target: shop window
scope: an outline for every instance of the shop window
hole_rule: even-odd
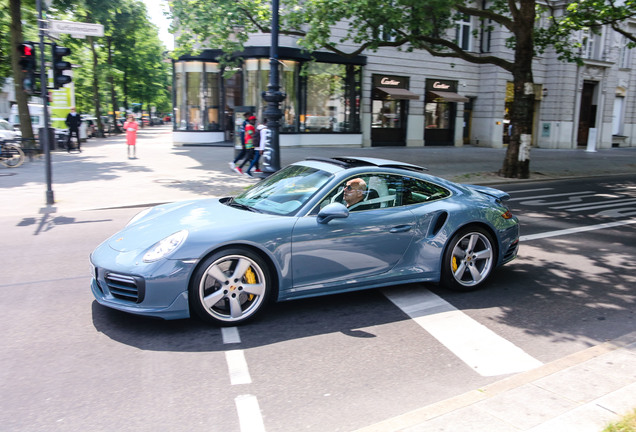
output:
[[[311,63],[306,66],[305,77],[305,94],[304,113],[300,116],[301,132],[359,132],[359,104],[361,68],[357,66],[321,63]]]
[[[203,68],[203,62],[188,62],[185,64],[186,86],[186,104],[187,130],[201,130],[203,122],[202,113],[202,90]]]
[[[220,107],[219,88],[219,72],[217,64],[213,63],[205,63],[204,103],[206,114],[204,117],[203,129],[210,131],[220,131],[219,109]]]
[[[425,103],[426,125],[426,129],[450,129],[451,125],[450,120],[450,107],[448,102],[440,101],[434,101]]]
[[[264,113],[267,104],[262,98],[262,93],[267,90],[269,82],[270,59],[247,59],[244,64],[244,76],[245,104],[249,106],[256,106],[256,111],[255,115],[261,122],[264,118]],[[279,62],[279,82],[280,90],[286,94],[286,97],[281,104],[281,108],[283,115],[280,121],[280,132],[297,132],[296,114],[297,110],[297,71],[298,63],[294,61],[285,60]]]
[[[183,130],[187,130],[187,122],[185,118],[185,112],[186,108],[185,101],[185,84],[184,63],[180,62],[174,64],[175,99],[173,129]]]

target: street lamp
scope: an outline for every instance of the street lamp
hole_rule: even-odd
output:
[[[263,157],[263,171],[266,173],[272,173],[280,170],[279,129],[280,125],[279,121],[282,117],[282,112],[280,108],[280,104],[286,97],[285,93],[280,91],[279,76],[278,44],[279,24],[279,0],[272,0],[271,40],[270,53],[270,62],[269,83],[266,90],[262,94],[263,100],[267,102],[267,106],[264,112],[264,114],[268,121],[267,125],[271,132],[271,136],[269,146],[265,150]]]

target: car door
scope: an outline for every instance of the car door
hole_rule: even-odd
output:
[[[299,291],[306,289],[321,290],[344,282],[353,283],[385,273],[392,269],[400,260],[409,246],[416,231],[414,214],[405,207],[396,206],[393,201],[389,207],[350,212],[348,217],[333,219],[327,223],[320,223],[315,214],[299,218],[293,230],[291,261],[294,290]],[[383,200],[389,192],[386,188],[379,199]]]

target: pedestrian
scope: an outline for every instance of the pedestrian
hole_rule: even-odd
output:
[[[251,170],[255,167],[254,173],[262,173],[259,167],[259,160],[265,149],[266,145],[269,141],[271,132],[267,126],[267,119],[265,119],[262,124],[258,125],[257,129],[259,136],[258,145],[255,149],[254,155],[251,163],[245,174],[251,177],[253,177]]]
[[[69,129],[68,139],[66,144],[67,150],[70,154],[71,150],[71,140],[73,135],[75,135],[77,142],[77,150],[81,153],[81,144],[79,134],[79,127],[82,121],[80,115],[76,111],[76,107],[71,107],[71,112],[67,116],[65,123]]]
[[[245,157],[242,162],[241,165],[235,168],[235,172],[241,173],[244,165],[253,160],[255,151],[254,149],[258,144],[259,136],[255,127],[256,121],[256,116],[250,116],[247,120],[249,121],[245,127]]]
[[[241,169],[236,167],[236,163],[245,157],[247,152],[245,146],[245,129],[248,123],[248,118],[253,115],[247,111],[244,115],[244,119],[240,130],[240,134],[241,150],[237,156],[236,156],[232,162],[229,162],[230,169],[231,169],[239,173],[242,173]]]
[[[128,150],[127,153],[130,160],[132,152],[132,158],[136,158],[136,141],[137,131],[139,127],[138,123],[135,120],[134,116],[131,113],[128,118],[123,127],[126,131],[127,145]]]

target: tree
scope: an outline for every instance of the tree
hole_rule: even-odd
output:
[[[24,77],[19,62],[20,56],[18,52],[18,44],[23,42],[21,0],[9,0],[11,17],[10,32],[10,39],[9,43],[12,48],[11,63],[11,68],[13,72],[15,94],[19,112],[21,133],[23,138],[33,139],[33,134],[31,118],[29,113],[28,104],[28,95],[23,91],[22,84]]]
[[[350,0],[345,2],[337,0],[281,0],[280,34],[298,36],[300,45],[310,50],[325,49],[346,56],[353,56],[382,47],[394,47],[404,51],[424,50],[434,56],[458,58],[471,63],[495,65],[511,73],[514,85],[514,102],[511,110],[512,134],[501,172],[504,177],[528,178],[534,99],[534,88],[532,62],[534,55],[546,46],[535,46],[535,24],[537,5],[535,0],[495,0],[482,7],[483,3],[464,0]],[[218,0],[214,1],[172,0],[172,13],[181,33],[176,54],[185,54],[196,46],[220,48],[228,54],[241,51],[251,32],[270,33],[270,2],[266,0]],[[468,52],[455,42],[455,21],[458,16],[477,17],[485,30],[498,25],[511,33],[507,43],[511,51],[499,56]],[[341,31],[344,25],[344,35],[336,37],[333,31],[337,26]],[[549,44],[554,41],[544,36],[540,43]],[[353,47],[349,52],[341,47]]]
[[[604,25],[607,25],[630,41],[630,48],[636,47],[636,34],[624,25],[628,19],[636,17],[636,2],[630,0],[617,2],[611,1],[585,0],[580,0],[568,4],[564,14],[560,9],[551,9],[552,21],[553,25],[551,29],[554,33],[554,38],[564,34],[567,35],[574,31],[586,28],[593,28]]]

